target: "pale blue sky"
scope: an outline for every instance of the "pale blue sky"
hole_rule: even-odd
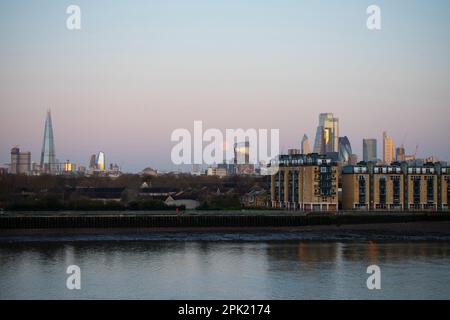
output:
[[[280,128],[282,148],[298,147],[305,132],[313,139],[319,112],[334,112],[340,119],[340,134],[349,136],[354,152],[361,156],[362,137],[378,138],[380,154],[382,130],[387,130],[396,145],[404,143],[410,153],[419,144],[419,156],[435,155],[444,160],[450,160],[450,149],[448,145],[450,109],[450,2],[417,0],[375,1],[289,1],[285,0],[261,1],[91,1],[0,1],[0,163],[9,163],[9,149],[15,145],[32,152],[33,160],[39,159],[46,108],[52,108],[57,156],[61,161],[68,160],[86,165],[90,154],[103,150],[108,160],[122,164],[125,170],[136,171],[148,165],[170,170],[171,131],[177,128],[192,129],[194,120],[203,120],[206,128]],[[366,29],[366,8],[371,4],[380,5],[382,14],[382,30],[374,32]],[[71,4],[80,5],[82,13],[82,31],[66,30],[66,7]]]

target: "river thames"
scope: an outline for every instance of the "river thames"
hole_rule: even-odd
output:
[[[6,299],[450,299],[450,241],[298,241],[294,240],[274,241],[199,240],[187,241],[177,239],[168,241],[131,241],[127,240],[77,241],[20,241],[0,242],[0,299]],[[69,265],[78,265],[81,271],[81,290],[69,290],[66,286],[67,275],[66,270]],[[369,265],[378,265],[381,271],[381,290],[368,290],[366,283],[369,276],[366,272]]]

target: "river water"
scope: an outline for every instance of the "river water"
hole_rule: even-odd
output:
[[[106,240],[100,241],[24,241],[0,242],[0,299],[450,299],[450,241],[298,241],[293,240],[275,241],[118,241]],[[381,272],[381,290],[368,290],[366,282],[369,276],[366,272],[369,265],[378,265]],[[66,287],[67,269],[71,265],[80,266],[81,290],[70,290]]]

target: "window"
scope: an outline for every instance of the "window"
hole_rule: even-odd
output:
[[[366,203],[366,182],[364,176],[360,176],[358,177],[359,195],[359,204],[362,205]]]
[[[431,176],[426,178],[427,182],[427,203],[429,204],[433,204],[434,202],[434,177]]]
[[[386,202],[386,178],[384,177],[380,177],[379,182],[379,200],[381,204],[385,204]]]
[[[450,177],[447,177],[447,204],[449,204],[450,202]]]
[[[391,178],[393,182],[393,201],[396,205],[400,204],[400,195],[401,191],[400,180],[400,176],[394,176]]]
[[[413,178],[412,176],[413,184],[413,198],[414,204],[420,204],[420,177],[416,176],[414,176]]]

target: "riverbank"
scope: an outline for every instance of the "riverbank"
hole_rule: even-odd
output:
[[[369,213],[341,212],[337,214],[325,213],[277,213],[263,211],[254,213],[230,212],[164,214],[146,213],[133,214],[129,213],[104,213],[66,214],[57,212],[51,213],[9,213],[0,215],[0,230],[15,229],[79,229],[88,228],[97,229],[126,228],[177,228],[181,229],[192,228],[209,228],[213,229],[222,228],[272,228],[287,227],[291,228],[316,225],[333,226],[365,224],[422,222],[431,221],[439,222],[450,221],[450,213],[438,212],[387,212]]]
[[[298,240],[305,241],[450,241],[450,221],[420,221],[422,222],[388,223],[345,225],[321,225],[290,227],[256,227],[252,228],[238,227],[225,227],[153,228],[77,228],[55,229],[5,229],[0,231],[0,242],[44,242],[61,241],[65,242],[90,241],[294,241]]]

